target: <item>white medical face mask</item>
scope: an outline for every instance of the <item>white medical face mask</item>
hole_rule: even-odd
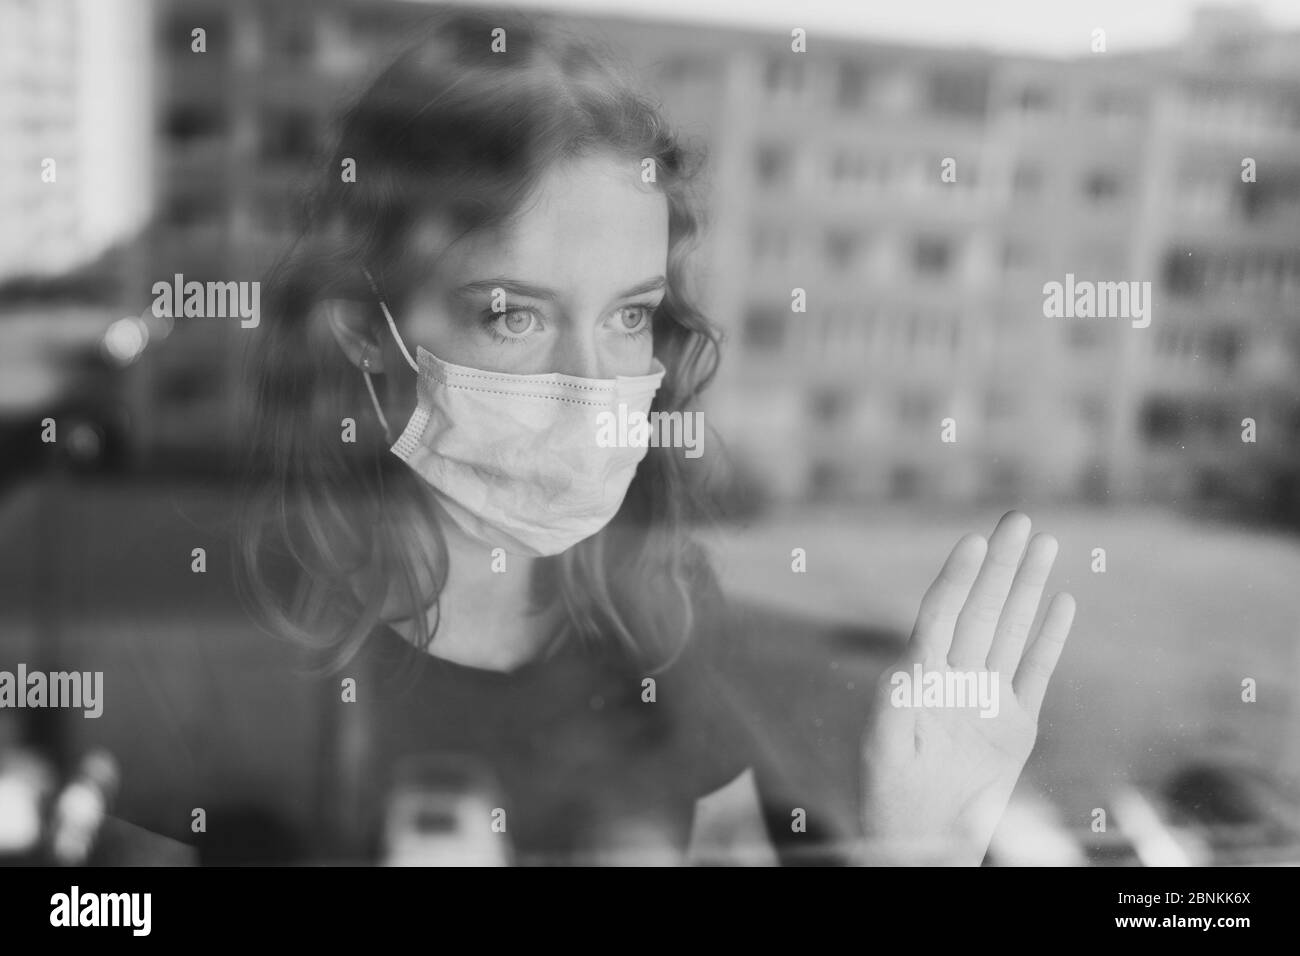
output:
[[[656,358],[651,374],[593,380],[556,373],[523,375],[483,371],[445,362],[419,346],[414,360],[398,334],[395,321],[381,297],[380,305],[401,351],[418,376],[416,409],[391,450],[436,490],[442,507],[463,531],[487,545],[525,556],[555,556],[601,530],[616,514],[648,447],[601,447],[597,440],[600,414],[626,404],[628,412],[647,413],[666,371]],[[366,383],[385,432],[389,429],[367,371]]]

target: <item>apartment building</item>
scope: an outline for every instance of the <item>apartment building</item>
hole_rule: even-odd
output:
[[[1277,497],[1295,468],[1298,196],[1297,37],[1209,14],[1181,47],[1144,53],[1090,54],[1063,60],[812,36],[798,53],[785,33],[589,17],[564,19],[622,51],[688,138],[707,148],[708,232],[698,257],[699,299],[727,335],[723,366],[704,408],[738,465],[779,499],[1108,497],[1189,500],[1235,492]],[[200,279],[254,279],[288,239],[293,187],[327,134],[330,116],[410,35],[430,10],[423,2],[175,0],[157,11],[157,226],[148,263]],[[238,368],[237,332],[210,324],[189,334],[210,339],[155,365],[140,400],[172,391],[210,396],[212,414],[235,427],[227,382]],[[1080,280],[1152,282],[1152,321],[1146,329],[1111,319],[1060,319],[1043,315],[1043,286],[1069,274]],[[185,419],[158,415],[150,442],[183,435]],[[1240,420],[1258,421],[1258,443],[1240,442]],[[1256,182],[1240,180],[1245,158],[1256,160]],[[195,27],[206,31],[206,53],[190,48]]]

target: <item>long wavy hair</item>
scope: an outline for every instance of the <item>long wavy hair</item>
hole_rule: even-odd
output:
[[[557,29],[550,21],[507,12],[453,11],[433,18],[426,37],[386,68],[342,116],[335,147],[302,202],[299,236],[264,280],[263,320],[249,348],[253,414],[236,554],[238,591],[264,628],[325,653],[327,668],[346,665],[379,623],[390,587],[396,586],[416,626],[416,643],[426,648],[438,632],[438,604],[448,573],[448,555],[427,486],[392,453],[365,391],[365,379],[335,343],[317,308],[326,300],[350,300],[363,309],[387,346],[385,369],[403,369],[364,271],[369,271],[399,322],[413,293],[429,275],[429,235],[458,237],[509,222],[551,165],[599,150],[640,162],[653,158],[656,187],[668,198],[669,246],[666,295],[653,320],[654,351],[667,371],[653,408],[687,412],[717,370],[719,335],[687,296],[685,263],[701,229],[694,180],[704,156],[682,145],[654,101],[636,89],[603,47]],[[530,588],[534,610],[564,608],[557,639],[619,644],[652,670],[675,659],[700,619],[701,602],[717,596],[716,579],[689,531],[702,515],[699,477],[678,449],[651,447],[617,515],[603,530],[560,555],[540,560]],[[375,376],[384,409],[414,407],[412,375]],[[356,421],[356,442],[341,441],[341,421]],[[496,29],[504,29],[508,52],[491,52]],[[399,432],[402,415],[388,415]]]

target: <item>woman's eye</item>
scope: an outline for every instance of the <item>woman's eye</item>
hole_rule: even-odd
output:
[[[486,328],[499,340],[510,341],[524,338],[541,326],[536,312],[526,309],[518,309],[502,313],[488,312],[484,318]]]
[[[522,335],[530,330],[534,321],[534,315],[529,312],[506,313],[503,319],[505,330],[513,334]]]
[[[616,321],[616,330],[629,335],[636,335],[644,331],[649,327],[654,311],[654,307],[643,305],[624,307],[618,310]]]

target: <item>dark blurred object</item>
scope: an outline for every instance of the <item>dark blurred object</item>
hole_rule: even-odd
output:
[[[502,796],[490,770],[467,758],[437,754],[408,759],[397,768],[385,815],[382,861],[387,866],[506,866],[513,860],[505,823]]]
[[[1115,866],[1195,866],[1300,865],[1300,795],[1264,766],[1204,759],[1190,762],[1174,771],[1161,785],[1123,785],[1113,792],[1107,802],[1114,810],[1116,826],[1102,832],[1088,832],[1080,841],[1089,864]]]
[[[49,374],[60,381],[59,395],[49,404],[17,414],[7,414],[0,408],[0,490],[52,464],[80,473],[121,471],[128,463],[129,420],[126,407],[120,396],[119,376],[91,351],[52,360]]]
[[[53,765],[24,739],[18,715],[0,711],[0,865],[30,865],[42,862],[44,848],[42,840],[47,803],[54,789],[56,776]]]
[[[55,800],[50,829],[50,850],[54,861],[62,865],[84,865],[88,860],[119,789],[120,777],[117,763],[106,750],[94,750],[82,758],[74,775]]]
[[[890,630],[816,620],[772,606],[736,602],[735,613],[745,652],[732,663],[731,678],[717,692],[731,694],[758,744],[759,758],[756,770],[766,827],[782,865],[845,865],[862,828],[858,813],[861,764],[861,735],[867,724],[875,682],[897,654],[906,637]],[[793,808],[805,810],[805,829],[798,833],[791,827]]]
[[[213,809],[209,819],[213,830],[202,834],[198,847],[198,862],[204,866],[260,865],[284,865],[304,860],[304,849],[294,831],[277,813],[255,805],[232,805]]]
[[[53,865],[86,866],[188,865],[196,861],[193,848],[113,817],[109,813],[120,783],[117,761],[105,750],[92,750],[84,755],[62,789],[58,790],[59,774],[54,760],[39,747],[17,713],[0,711],[0,865],[45,866]]]
[[[193,847],[109,815],[103,826],[88,865],[124,867],[149,866],[193,866],[198,864],[198,854]]]
[[[1261,768],[1209,763],[1191,764],[1173,775],[1162,790],[1170,822],[1195,833],[1212,853],[1215,866],[1252,862],[1300,864],[1300,795],[1290,793]]]

